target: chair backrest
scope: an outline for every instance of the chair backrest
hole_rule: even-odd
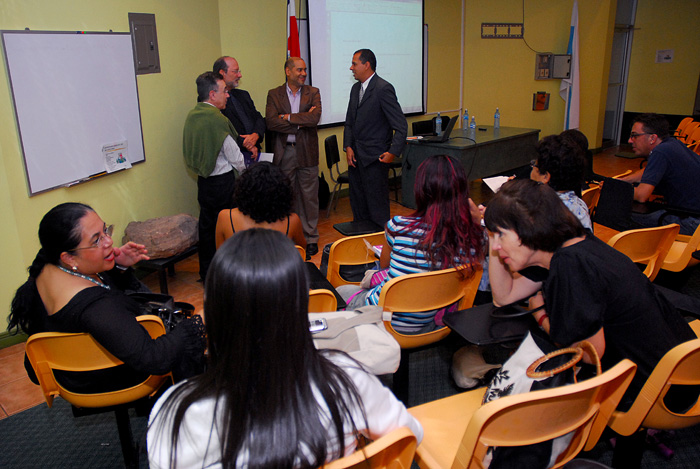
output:
[[[683,131],[686,127],[689,124],[693,121],[693,117],[686,117],[681,120],[674,132],[673,135],[677,137],[683,135]]]
[[[693,122],[688,123],[684,129],[683,129],[679,138],[681,141],[687,143],[690,135],[699,127],[700,127],[700,122],[695,121],[691,121]]]
[[[309,313],[316,313],[336,311],[337,309],[337,299],[331,291],[326,289],[316,289],[309,292],[309,304],[308,309]]]
[[[677,224],[664,225],[666,226],[630,230],[619,233],[611,238],[608,242],[609,245],[626,255],[634,262],[644,264],[647,266],[643,273],[648,277],[650,281],[653,281],[661,268],[668,252],[672,245],[681,227]]]
[[[700,225],[692,236],[678,235],[672,245],[662,265],[662,269],[676,272],[680,272],[690,265],[694,265],[698,263],[697,259],[692,257],[693,253],[700,248]]]
[[[400,427],[366,446],[345,457],[324,465],[322,469],[381,469],[385,468],[398,469],[410,469],[416,449],[416,438],[408,428]]]
[[[109,369],[124,363],[106,350],[89,333],[67,333],[46,332],[31,335],[26,344],[26,351],[30,362],[35,371],[49,408],[51,407],[55,396],[59,396],[77,407],[106,407],[130,402],[155,393],[168,378],[170,374],[161,376],[150,375],[143,383],[121,390],[95,394],[83,394],[73,392],[61,386],[56,380],[52,370],[75,371],[79,372]],[[146,315],[137,317],[140,324],[148,331],[153,339],[166,333],[162,320],[156,316]]]
[[[381,245],[384,243],[385,233],[381,231],[371,234],[354,236],[342,238],[333,243],[329,253],[327,274],[327,278],[333,287],[349,284],[359,285],[360,282],[349,281],[343,278],[340,271],[341,266],[346,266],[367,264],[377,260],[376,256],[365,245],[365,240],[372,245]]]
[[[415,135],[428,134],[434,132],[434,122],[431,118],[431,120],[426,120],[416,121],[412,122],[412,134]]]
[[[664,355],[656,366],[632,405],[626,412],[614,411],[609,425],[613,430],[623,435],[630,435],[634,433],[641,427],[668,430],[688,427],[700,423],[700,402],[696,402],[690,409],[683,413],[675,413],[668,409],[664,403],[664,398],[671,385],[700,385],[700,339],[695,339],[676,346]],[[700,324],[700,320],[693,321]]]
[[[336,164],[340,161],[339,150],[338,143],[336,135],[331,135],[325,138],[324,142],[326,157],[327,167],[330,169]]]
[[[686,138],[685,143],[690,147],[691,147],[697,143],[700,139],[700,126],[697,126]]]
[[[695,144],[690,147],[690,149],[698,155],[700,155],[700,140],[698,140]]]
[[[295,245],[295,247],[300,255],[301,255],[303,261],[306,261],[306,253],[305,248],[302,247],[298,245]]]
[[[453,268],[423,273],[405,275],[392,279],[382,287],[378,304],[383,307],[384,311],[408,313],[429,311],[446,307],[458,302],[458,309],[466,309],[472,306],[483,273],[481,267],[477,267],[471,276],[462,278],[457,270]],[[450,330],[446,327],[430,332],[422,334],[405,335],[398,332],[393,328],[390,321],[384,321],[385,328],[392,334],[402,348],[414,348],[438,341],[449,334]]]
[[[592,215],[598,202],[600,195],[601,188],[600,185],[597,185],[588,189],[587,189],[582,192],[582,199],[587,205],[589,210],[589,214]]]
[[[567,447],[559,456],[554,467],[560,467],[573,458],[583,449],[589,450],[596,444],[612,413],[617,406],[633,377],[637,365],[629,360],[625,359],[612,368],[598,376],[576,384],[550,389],[503,397],[483,405],[473,414],[459,448],[453,467],[480,467],[489,446],[520,446],[534,444],[575,432]]]

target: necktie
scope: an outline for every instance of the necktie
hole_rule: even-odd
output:
[[[361,86],[359,94],[358,107],[361,102],[363,98],[364,94],[365,91],[363,87]]]

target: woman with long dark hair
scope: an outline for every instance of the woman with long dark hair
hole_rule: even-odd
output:
[[[126,364],[103,372],[57,373],[57,380],[73,392],[100,392],[128,387],[142,381],[150,374],[165,374],[172,371],[179,377],[186,377],[200,371],[205,345],[203,325],[199,316],[182,321],[175,329],[164,336],[153,339],[135,318],[140,312],[140,304],[127,296],[126,291],[139,289],[142,285],[138,282],[129,268],[140,260],[147,258],[145,246],[130,242],[120,248],[113,247],[112,226],[107,226],[91,207],[78,203],[64,203],[52,208],[42,219],[38,230],[41,248],[29,269],[29,278],[18,290],[12,302],[8,330],[21,329],[29,335],[41,332],[89,332],[102,346]],[[32,366],[25,358],[25,366],[30,377],[38,385]]]
[[[603,369],[609,369],[625,357],[637,363],[637,372],[621,404],[628,407],[662,356],[676,345],[697,337],[673,306],[654,286],[629,258],[587,232],[551,187],[531,180],[516,180],[505,183],[486,208],[485,222],[488,229],[491,252],[489,270],[494,303],[504,305],[529,297],[541,290],[545,309],[532,314],[556,344],[566,347],[583,340],[591,341],[600,356]]]
[[[358,290],[355,286],[340,287],[339,292],[348,298],[348,309],[364,305],[377,305],[383,286],[392,279],[403,275],[457,267],[466,277],[472,274],[473,266],[484,260],[484,236],[479,211],[469,197],[467,176],[461,164],[455,158],[445,155],[436,155],[425,160],[418,168],[415,183],[416,211],[408,216],[394,216],[386,225],[386,236],[380,258],[380,269],[388,269],[386,277],[376,286],[368,290]],[[435,310],[422,315],[414,313],[410,315],[394,314],[391,321],[394,328],[403,333],[423,333],[436,327],[434,322]]]
[[[422,428],[390,391],[345,354],[315,349],[308,327],[308,285],[302,260],[292,244],[282,233],[255,228],[238,233],[222,245],[215,255],[206,280],[204,309],[209,343],[209,364],[205,373],[170,389],[155,405],[151,414],[148,435],[148,450],[151,467],[184,467],[315,468],[353,451],[360,435],[374,439],[402,426],[408,426],[421,440]]]

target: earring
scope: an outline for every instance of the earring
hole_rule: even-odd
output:
[[[79,271],[78,270],[78,268],[75,264],[73,267],[72,265],[72,270],[75,272]]]

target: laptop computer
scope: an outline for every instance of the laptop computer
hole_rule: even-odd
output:
[[[423,143],[441,143],[447,141],[457,121],[458,116],[453,116],[450,120],[448,125],[442,135],[437,135],[420,139],[416,141]]]

